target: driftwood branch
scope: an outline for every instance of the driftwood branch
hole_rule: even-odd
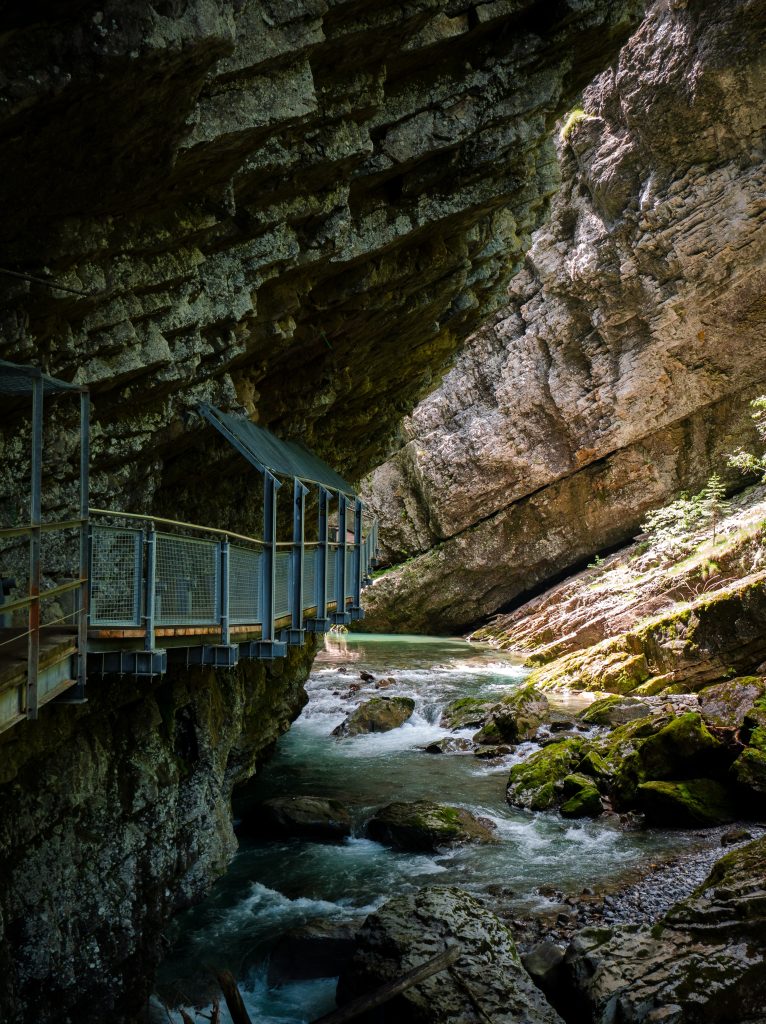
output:
[[[236,981],[232,973],[227,970],[222,969],[214,971],[224,996],[233,1024],[253,1024],[245,1006]]]
[[[386,983],[371,993],[361,996],[315,1021],[314,1024],[343,1024],[363,1013],[381,1006],[402,992],[451,966],[462,955],[458,945],[454,945],[396,980]]]

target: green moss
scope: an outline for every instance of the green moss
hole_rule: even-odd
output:
[[[703,778],[680,781],[651,781],[638,786],[638,802],[650,822],[673,827],[694,827],[702,825],[714,825],[734,820],[737,816],[735,804],[731,793],[723,785],[712,779]]]
[[[497,702],[484,700],[470,697],[465,697],[452,701],[444,708],[440,722],[443,727],[451,729],[459,729],[480,726]]]
[[[763,802],[766,797],[766,752],[753,747],[747,747],[740,754],[734,762],[731,769],[731,774],[738,785],[757,794],[760,798],[761,810],[763,806]]]
[[[545,810],[554,807],[562,795],[563,779],[572,772],[581,761],[585,744],[578,738],[573,738],[546,747],[532,755],[529,759],[511,768],[507,792],[507,798],[511,804],[535,810]]]
[[[570,818],[591,817],[599,816],[603,809],[599,792],[594,784],[593,779],[581,773],[575,773],[564,777],[562,784],[562,794],[565,799],[560,809],[562,816]]]

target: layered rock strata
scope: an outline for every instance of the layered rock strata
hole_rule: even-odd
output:
[[[205,478],[205,464],[221,463],[217,446],[200,452],[200,425],[188,416],[201,399],[245,412],[318,450],[352,477],[379,461],[401,416],[428,390],[460,343],[497,305],[558,180],[549,131],[569,100],[614,54],[641,14],[641,0],[596,0],[550,5],[530,0],[417,0],[394,6],[359,0],[194,0],[190,4],[80,0],[64,4],[13,5],[4,15],[0,117],[3,269],[55,281],[68,292],[1,274],[0,357],[38,364],[94,391],[95,500],[174,508],[189,497],[185,477]],[[10,430],[6,443],[8,492],[23,455]],[[58,475],[74,455],[63,436],[58,439]]]
[[[554,200],[550,222],[538,232],[523,271],[511,281],[508,307],[474,337],[442,384],[404,423],[405,448],[370,477],[369,494],[381,518],[389,559],[417,556],[412,563],[378,582],[369,595],[370,624],[387,630],[456,629],[478,620],[531,588],[636,533],[645,512],[683,489],[698,490],[712,470],[722,469],[726,452],[753,439],[745,402],[763,390],[766,370],[763,291],[766,272],[763,46],[766,41],[766,4],[741,2],[654,4],[612,69],[598,77],[584,94],[583,111],[569,119],[558,149],[564,183]]]
[[[173,672],[161,681],[134,683],[124,676],[89,685],[89,703],[81,708],[50,705],[38,722],[24,723],[0,737],[0,924],[0,1018],[10,1024],[136,1020],[151,988],[153,971],[162,953],[161,931],[172,914],[198,900],[225,869],[237,847],[231,823],[231,790],[249,777],[307,700],[303,686],[314,652],[313,645],[271,665],[244,661],[232,672],[205,670]]]

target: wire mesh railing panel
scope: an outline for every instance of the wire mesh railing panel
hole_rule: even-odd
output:
[[[276,558],[275,567],[274,612],[276,617],[284,616],[291,611],[290,592],[292,558],[290,552],[278,551]]]
[[[263,551],[231,546],[230,551],[229,576],[229,615],[231,624],[257,624],[261,622],[261,596],[263,561]]]
[[[303,573],[303,603],[304,609],[316,606],[318,602],[317,597],[317,573],[318,559],[320,555],[320,551],[315,548],[307,548],[304,550]]]
[[[336,597],[335,590],[337,571],[337,553],[339,549],[331,546],[328,551],[326,586],[326,601],[334,601]]]
[[[98,526],[93,528],[92,539],[90,594],[90,621],[93,626],[116,626],[139,627],[142,623],[142,552],[143,534],[141,530]]]
[[[191,625],[216,625],[220,618],[220,549],[217,543],[210,541],[200,541],[157,533],[156,541],[155,619],[158,624]]]
[[[354,593],[353,564],[354,562],[354,553],[353,548],[347,546],[345,550],[345,597],[353,597]]]

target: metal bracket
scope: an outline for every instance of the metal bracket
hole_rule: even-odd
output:
[[[184,663],[187,667],[196,666],[211,666],[217,668],[231,669],[237,665],[239,660],[239,645],[235,644],[229,645],[222,644],[218,645],[202,645],[181,649],[185,656]]]
[[[165,674],[167,670],[167,651],[163,649],[153,650],[127,650],[108,652],[91,652],[88,656],[89,663],[94,663],[94,674],[103,676],[112,674],[127,675],[138,677],[151,677]]]
[[[287,644],[283,642],[275,640],[262,640],[260,641],[250,641],[239,645],[240,647],[240,658],[258,660],[265,660],[269,661],[286,656],[287,650]]]

